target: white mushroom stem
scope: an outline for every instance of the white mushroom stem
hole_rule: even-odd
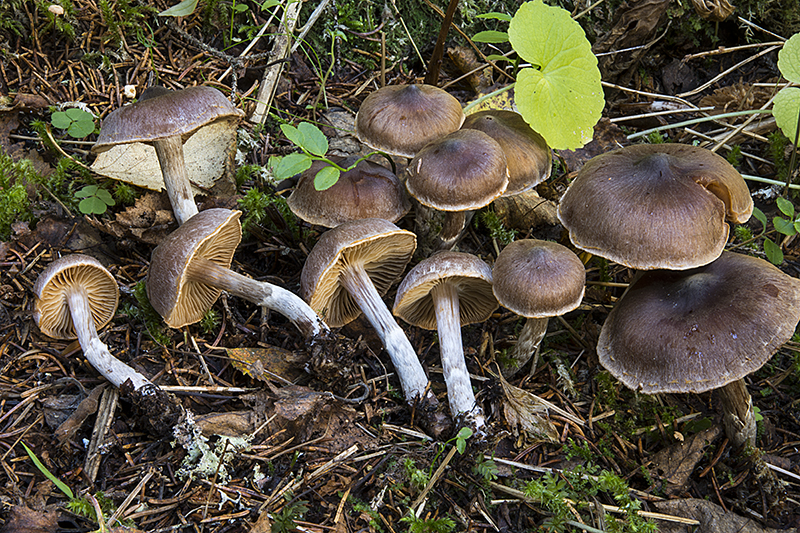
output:
[[[756,442],[757,428],[751,396],[747,390],[744,380],[739,379],[720,388],[719,391],[722,403],[723,413],[723,423],[728,437],[733,447],[738,449],[747,444],[754,447]]]
[[[428,387],[428,379],[410,342],[391,314],[362,265],[356,264],[350,264],[340,275],[340,283],[345,288],[355,301],[367,319],[376,331],[391,359],[401,383],[406,400],[413,404],[416,399],[426,399],[425,392]],[[428,394],[432,396],[429,390]]]
[[[74,287],[67,292],[67,299],[75,331],[80,345],[86,358],[95,369],[117,388],[130,379],[133,389],[137,391],[146,385],[153,385],[148,379],[112,355],[105,344],[99,338],[92,315],[87,294],[83,287]]]
[[[215,287],[259,305],[275,311],[281,314],[291,321],[306,338],[311,341],[328,335],[330,331],[329,327],[304,300],[290,291],[266,282],[260,282],[244,276],[201,257],[195,257],[186,268],[187,279]]]
[[[460,322],[459,298],[457,288],[448,283],[442,283],[435,286],[430,292],[434,302],[444,379],[447,387],[450,410],[454,418],[464,415],[479,430],[484,426],[485,422],[482,409],[477,405],[464,356]]]
[[[153,144],[161,167],[165,188],[168,194],[175,217],[180,225],[199,212],[194,199],[184,161],[183,143],[180,134],[163,139],[154,141]]]

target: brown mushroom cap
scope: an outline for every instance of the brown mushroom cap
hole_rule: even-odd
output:
[[[355,123],[357,137],[365,144],[375,149],[399,156],[412,157],[424,146],[435,139],[459,129],[464,120],[464,116],[460,103],[446,91],[430,85],[394,85],[384,87],[370,94],[363,102],[356,116]]]
[[[301,275],[301,294],[314,310],[322,316],[331,327],[338,327],[346,324],[358,317],[361,311],[351,295],[340,285],[339,276],[343,270],[354,264],[362,265],[380,295],[384,295],[403,272],[416,247],[416,236],[410,232],[399,228],[387,220],[373,218],[347,222],[324,233],[308,256]]]
[[[331,228],[347,221],[365,218],[383,218],[395,223],[411,209],[404,187],[395,174],[386,168],[372,161],[362,160],[352,170],[341,173],[337,182],[327,190],[319,191],[314,187],[314,179],[318,171],[330,163],[315,160],[309,169],[302,174],[295,189],[289,197],[287,203],[294,214],[309,223]],[[347,169],[359,156],[352,156],[336,163]]]
[[[177,328],[199,321],[220,295],[220,290],[209,285],[188,280],[186,274],[186,267],[196,257],[201,257],[225,268],[230,266],[236,249],[241,239],[240,211],[216,208],[203,211],[192,217],[177,230],[168,235],[152,252],[151,264],[146,283],[148,297],[152,305],[170,327]]]
[[[411,161],[406,171],[407,178],[406,185],[410,194],[424,205],[442,211],[465,211],[486,206],[505,191],[508,184],[508,171],[505,154],[499,144],[486,134],[478,130],[464,129],[440,138],[425,146]]]
[[[243,114],[216,88],[205,86],[196,86],[177,91],[169,91],[157,90],[155,96],[141,99],[134,104],[124,106],[112,112],[103,120],[102,129],[92,150],[103,151],[115,145],[136,142],[148,143],[176,135],[187,137],[198,129],[219,119],[239,117]]]
[[[738,172],[722,157],[705,149],[679,144],[654,144],[629,146],[592,158],[579,172],[559,203],[558,216],[576,247],[632,268],[646,270],[658,268],[687,269],[707,264],[719,256],[728,238],[729,228],[724,219],[739,223],[745,222],[752,214],[753,204],[746,183]]]
[[[54,261],[41,273],[34,286],[36,298],[33,316],[42,333],[52,338],[65,340],[77,338],[68,303],[66,293],[77,287],[82,287],[86,294],[96,330],[100,329],[112,319],[117,309],[119,296],[117,282],[101,263],[92,257],[80,254],[70,254],[62,257]]]
[[[693,392],[698,393],[718,388],[742,378],[761,367],[785,341],[791,338],[800,319],[800,282],[764,260],[725,251],[717,260],[705,266],[687,271],[653,271],[644,273],[617,303],[603,325],[597,347],[600,363],[625,385],[648,394]]]
[[[470,254],[450,251],[442,251],[420,262],[409,272],[399,286],[393,310],[393,314],[414,325],[430,330],[438,329],[434,303],[431,292],[436,285],[449,284],[455,287],[458,295],[461,326],[484,321],[499,307],[498,303],[492,292],[492,272],[486,263],[477,257]]]
[[[482,131],[499,143],[506,156],[509,174],[509,184],[503,195],[508,196],[523,192],[546,180],[550,176],[552,165],[552,152],[543,137],[531,128],[519,113],[503,110],[485,110],[467,116],[461,129],[474,129]]]
[[[578,307],[583,297],[585,288],[585,268],[579,258],[569,249],[557,243],[532,239],[522,239],[507,245],[498,256],[493,268],[494,294],[501,305],[521,316],[532,318],[542,318],[560,316]]]

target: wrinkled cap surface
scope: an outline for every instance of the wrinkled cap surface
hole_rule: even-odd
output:
[[[503,196],[514,195],[530,189],[544,181],[550,176],[552,165],[552,152],[543,137],[531,128],[519,113],[503,110],[487,110],[474,113],[466,117],[461,129],[474,129],[482,131],[498,142],[506,156],[509,174],[509,184]]]
[[[625,385],[648,394],[693,392],[698,393],[718,388],[742,378],[761,367],[794,332],[800,317],[800,282],[764,260],[731,252],[724,252],[717,260],[705,266],[685,271],[652,271],[644,273],[617,303],[603,325],[597,347],[600,363]]]
[[[430,330],[437,329],[435,306],[431,292],[435,287],[446,284],[456,287],[459,301],[460,323],[464,325],[485,321],[499,306],[492,292],[492,272],[486,263],[472,254],[448,251],[442,251],[418,263],[406,276],[398,288],[393,311],[394,315],[413,325]]]
[[[494,286],[494,294],[501,305],[521,316],[532,318],[544,318],[562,315],[577,308],[583,298],[585,287],[585,269],[583,263],[571,250],[557,243],[532,239],[522,239],[513,242],[505,247],[498,256],[493,268]]]
[[[196,86],[177,91],[156,91],[155,96],[144,98],[133,104],[122,107],[112,112],[104,119],[98,139],[92,149],[96,151],[103,151],[115,145],[136,142],[147,143],[177,135],[187,137],[198,129],[219,119],[241,116],[241,112],[218,90],[207,86]]]
[[[241,238],[240,211],[216,208],[203,211],[192,217],[170,234],[154,249],[146,281],[147,294],[152,305],[170,327],[179,328],[199,321],[216,300],[221,291],[203,283],[189,280],[186,274],[186,268],[194,258],[201,257],[228,269]]]
[[[681,144],[654,144],[629,146],[592,158],[579,172],[559,203],[558,216],[576,247],[635,269],[687,269],[707,264],[719,256],[728,238],[729,227],[725,220],[742,223],[748,220],[753,210],[753,203],[744,179],[725,159],[708,150]]]
[[[342,272],[354,265],[361,266],[366,271],[379,294],[384,295],[402,274],[416,247],[416,236],[410,232],[399,228],[387,220],[374,218],[347,222],[324,233],[308,256],[301,274],[301,293],[312,309],[322,316],[330,327],[341,327],[362,314],[356,303],[339,281]]]
[[[287,203],[294,214],[309,223],[331,228],[347,221],[366,218],[383,218],[395,223],[410,210],[410,203],[405,192],[405,188],[396,175],[386,168],[372,161],[365,160],[358,163],[354,169],[341,173],[336,184],[324,191],[317,191],[314,186],[314,178],[319,170],[330,164],[316,160],[307,171],[302,174],[295,189],[289,197]],[[336,163],[345,168],[353,164],[359,157],[353,156]]]
[[[53,261],[40,275],[33,288],[36,298],[33,317],[41,332],[52,338],[65,340],[77,338],[68,303],[67,296],[71,290],[81,290],[87,295],[95,328],[100,329],[112,319],[118,306],[118,289],[117,282],[101,263],[92,257],[80,254],[70,254]]]
[[[399,156],[412,157],[424,146],[435,139],[458,130],[464,120],[464,116],[461,105],[456,98],[445,91],[433,86],[421,84],[417,85],[398,85],[386,86],[368,95],[360,107],[355,120],[356,134],[360,141],[375,149]]]
[[[508,184],[508,170],[505,156],[500,145],[485,133],[472,129],[463,129],[431,142],[419,151],[409,164],[406,171],[406,186],[410,194],[424,205],[442,211],[461,211],[475,209],[488,205],[505,191]]]

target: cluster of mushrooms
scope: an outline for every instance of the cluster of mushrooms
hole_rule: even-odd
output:
[[[518,240],[502,249],[492,268],[475,255],[452,251],[472,212],[503,196],[524,193],[549,177],[553,156],[543,139],[518,114],[508,111],[481,111],[465,117],[459,102],[445,91],[428,85],[387,86],[367,96],[356,117],[356,135],[365,145],[392,155],[411,159],[401,179],[382,166],[364,159],[327,191],[315,191],[312,178],[325,162],[316,163],[301,177],[288,202],[300,219],[328,228],[308,256],[301,275],[301,298],[285,289],[239,275],[229,268],[241,237],[240,212],[216,208],[198,212],[183,162],[182,142],[202,125],[240,115],[222,94],[208,86],[148,94],[106,117],[95,151],[126,141],[153,144],[160,163],[166,187],[180,226],[153,250],[146,286],[150,301],[171,328],[198,322],[223,290],[285,315],[312,345],[328,341],[331,331],[364,314],[384,344],[408,402],[434,409],[438,403],[416,353],[394,316],[421,328],[437,330],[450,410],[454,418],[485,434],[486,421],[473,392],[462,345],[461,326],[484,321],[501,305],[527,319],[511,358],[520,368],[538,348],[550,318],[577,309],[584,295],[585,267],[575,253],[561,244],[531,239]],[[675,144],[634,145],[595,157],[580,171],[559,203],[558,216],[575,247],[639,271],[602,326],[597,348],[601,364],[625,385],[644,393],[721,391],[726,431],[736,446],[755,442],[755,417],[743,377],[761,367],[793,333],[800,318],[800,282],[763,260],[723,250],[729,235],[728,221],[744,223],[754,208],[744,179],[722,157],[701,148]],[[95,331],[112,318],[118,297],[113,277],[91,257],[67,256],[51,264],[36,283],[36,319],[43,332],[55,338],[78,338],[88,360],[117,387],[129,380],[135,389],[153,384],[110,355]],[[391,312],[382,298],[403,275],[420,239],[425,257],[401,280]],[[416,234],[394,225],[412,208],[407,196],[414,199]],[[136,132],[142,114],[154,123]],[[187,94],[200,104],[188,108],[182,103]]]

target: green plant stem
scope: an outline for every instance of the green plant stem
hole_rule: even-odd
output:
[[[702,117],[681,122],[657,127],[635,133],[627,136],[627,140],[632,140],[649,135],[651,133],[663,131],[705,122],[714,121],[719,119],[758,114],[772,114],[772,110],[747,110],[735,112],[726,113]]]
[[[743,174],[742,173],[742,177],[746,180],[764,183],[772,185],[777,185],[783,187],[788,187],[792,189],[800,190],[800,185],[796,184],[788,184],[788,185],[784,182],[758,176]]]
[[[571,520],[567,520],[565,523],[572,526],[586,531],[592,533],[606,533],[604,530],[598,529],[588,525]]]

